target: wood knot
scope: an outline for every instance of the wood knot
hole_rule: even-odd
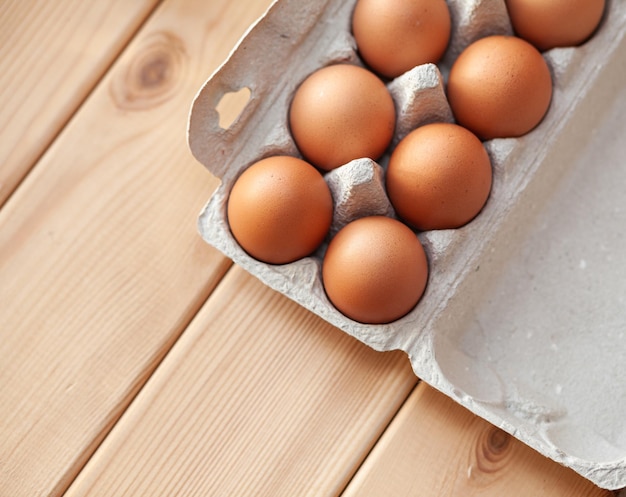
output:
[[[494,473],[502,469],[506,464],[511,446],[511,436],[500,429],[495,427],[489,427],[477,441],[475,456],[475,467],[482,473],[489,474]]]
[[[123,67],[112,80],[111,88],[111,94],[117,106],[123,109],[134,110],[141,110],[151,108],[161,104],[171,98],[182,79],[183,68],[186,56],[182,40],[173,34],[166,32],[156,32],[145,39],[142,45],[126,62]]]

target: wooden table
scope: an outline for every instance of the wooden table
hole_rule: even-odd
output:
[[[185,134],[187,114],[194,94],[248,27],[266,8],[270,0],[114,0],[90,2],[79,0],[8,0],[0,12],[0,496],[280,496],[612,496],[479,419],[415,378],[403,353],[376,353],[255,280],[201,240],[196,230],[196,216],[218,183],[188,152]]]

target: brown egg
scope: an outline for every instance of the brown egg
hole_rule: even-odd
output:
[[[542,51],[557,47],[577,46],[587,40],[593,33],[600,23],[605,7],[605,0],[506,0],[506,4],[515,33],[520,37],[528,41]]]
[[[274,264],[281,264],[295,261],[310,254],[322,243],[330,228],[333,207],[331,193],[320,172],[307,162],[293,157],[284,156],[268,157],[255,163],[245,170],[236,181],[230,193],[227,209],[228,222],[233,235],[242,248],[253,257],[261,261]]]
[[[398,215],[408,223],[418,229],[423,230],[458,228],[473,219],[481,210],[488,198],[492,182],[492,170],[489,157],[480,140],[468,130],[458,125],[446,123],[436,123],[422,126],[413,131],[400,142],[391,156],[386,175],[386,186],[389,198]]]
[[[443,55],[449,42],[451,27],[450,13],[445,0],[358,0],[353,15],[352,28],[359,52],[364,61],[377,73],[390,78],[396,77],[418,65],[426,63],[436,63]]]
[[[350,223],[337,233],[330,243],[323,261],[322,271],[323,283],[328,297],[335,307],[346,316],[356,321],[369,324],[382,324],[397,320],[412,310],[423,294],[428,278],[428,263],[422,245],[414,232],[404,224],[399,221],[384,216],[374,216],[359,219]]]
[[[459,56],[452,66],[449,76],[447,88],[448,99],[457,122],[470,130],[483,139],[521,136],[533,129],[543,118],[550,104],[552,93],[552,83],[550,71],[545,61],[537,49],[527,42],[519,38],[511,36],[490,36],[479,40],[467,47]]]
[[[395,127],[395,107],[391,96],[383,82],[371,72],[360,67],[346,64],[339,64],[325,67],[315,72],[304,81],[296,91],[290,108],[289,121],[292,135],[298,148],[306,160],[324,170],[330,170],[358,158],[369,158],[375,160],[381,156],[390,143]]]

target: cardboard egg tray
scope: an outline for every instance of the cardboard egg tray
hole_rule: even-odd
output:
[[[342,62],[361,65],[349,27],[355,0],[320,0],[313,2],[277,0],[242,39],[225,63],[209,78],[193,102],[187,135],[192,154],[223,182],[201,213],[198,222],[202,237],[260,280],[376,350],[406,350],[416,375],[472,411],[556,461],[571,468],[605,489],[626,488],[626,173],[626,2],[609,0],[601,26],[590,41],[581,46],[555,49],[543,53],[553,75],[554,89],[550,110],[540,125],[522,138],[495,139],[484,143],[493,165],[493,185],[489,200],[477,218],[460,229],[418,233],[429,259],[430,274],[426,292],[414,311],[389,325],[365,325],[347,319],[327,301],[320,278],[324,244],[314,255],[287,265],[266,265],[251,258],[236,243],[227,227],[226,208],[229,191],[240,173],[260,158],[281,154],[300,156],[287,127],[288,108],[295,89],[309,74],[328,64]],[[394,143],[416,126],[435,121],[454,121],[445,97],[445,79],[454,59],[470,42],[490,34],[512,34],[504,0],[448,0],[452,19],[452,39],[442,62],[418,67],[388,83],[399,114]],[[395,215],[384,193],[384,170],[389,154],[376,162],[360,158],[325,175],[336,205],[332,234],[352,219],[371,214]],[[220,128],[217,107],[223,96],[247,87],[251,96],[237,120],[227,129]]]

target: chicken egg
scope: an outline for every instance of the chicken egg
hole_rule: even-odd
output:
[[[263,262],[274,264],[282,264],[292,262],[311,254],[323,241],[329,231],[333,212],[333,206],[330,190],[319,171],[303,160],[287,156],[273,156],[259,161],[247,168],[235,182],[229,196],[227,208],[227,218],[232,234],[241,247],[251,256]]]
[[[328,298],[339,311],[349,318],[359,322],[370,324],[383,324],[397,320],[412,310],[420,299],[426,287],[428,276],[428,265],[426,255],[420,241],[412,230],[400,221],[385,216],[372,216],[359,219],[348,224],[340,230],[330,242],[322,264],[322,280]]]
[[[289,121],[291,133],[298,148],[306,160],[321,169],[328,171],[358,158],[378,159],[390,144],[395,127],[395,108],[391,95],[382,81],[373,73],[363,68],[347,64],[336,64],[318,70],[308,77],[295,92],[289,111]]]
[[[447,96],[457,122],[483,139],[518,137],[532,130],[544,117],[550,104],[552,93],[552,81],[549,68],[539,51],[529,43],[517,37],[496,35],[480,39],[467,47],[459,56],[452,66],[447,83]]]
[[[515,33],[520,37],[528,41],[542,51],[557,47],[577,46],[587,40],[597,28],[601,20],[605,7],[605,0],[506,0],[506,5]]]
[[[396,77],[418,65],[426,63],[436,63],[443,55],[449,43],[451,28],[450,12],[445,0],[359,0],[356,5],[352,20],[352,28],[359,53],[365,62],[377,73],[390,78]]]
[[[422,126],[409,133],[397,146],[390,159],[386,175],[386,188],[391,202],[398,215],[408,223],[419,230],[450,229],[462,226],[474,218],[484,206],[490,193],[492,181],[492,170],[489,157],[481,141],[468,130],[455,124],[445,123],[435,123]]]

